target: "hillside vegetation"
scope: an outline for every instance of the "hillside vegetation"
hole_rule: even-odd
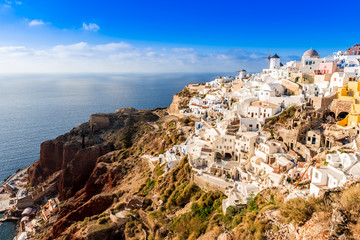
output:
[[[95,165],[84,186],[73,195],[62,200],[55,223],[44,222],[44,226],[37,230],[36,239],[195,239],[326,239],[331,236],[335,238],[359,239],[360,231],[359,213],[360,209],[360,187],[358,183],[347,188],[335,189],[318,198],[296,198],[285,201],[291,192],[275,188],[264,190],[255,196],[251,196],[246,206],[229,207],[223,215],[222,200],[227,197],[219,191],[204,191],[194,181],[194,175],[185,155],[177,166],[169,172],[165,172],[165,166],[158,164],[152,167],[147,160],[141,157],[146,154],[156,156],[166,151],[174,145],[183,142],[193,129],[195,119],[174,117],[157,110],[158,120],[153,122],[131,120],[131,124],[127,124],[120,128],[103,131],[100,135],[106,144],[111,144],[115,150],[106,153],[97,158]],[[62,177],[68,177],[65,170]],[[288,118],[292,113],[285,113]],[[72,139],[76,133],[72,132]]]

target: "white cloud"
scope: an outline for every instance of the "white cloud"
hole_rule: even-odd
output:
[[[195,50],[192,48],[172,48],[171,50],[174,52],[181,53],[188,52],[192,52]]]
[[[9,5],[22,5],[22,2],[20,1],[6,0],[5,1],[5,3]]]
[[[100,28],[97,24],[93,23],[86,24],[85,21],[82,25],[82,29],[86,31],[90,31],[97,32]]]
[[[39,19],[35,19],[30,21],[29,21],[28,25],[32,27],[33,26],[37,26],[46,24],[42,21],[44,20]]]
[[[59,45],[44,49],[37,49],[20,46],[6,46],[0,47],[0,72],[15,73],[27,73],[31,72],[40,73],[55,73],[96,72],[100,73],[113,72],[232,72],[243,68],[249,71],[258,71],[266,67],[267,63],[262,57],[264,55],[251,53],[241,50],[237,50],[225,52],[206,52],[191,48],[168,48],[157,49],[149,46],[141,47],[137,47],[125,42],[120,42],[95,45],[83,42],[67,45]]]
[[[121,50],[130,49],[131,47],[131,45],[127,43],[123,42],[118,42],[120,43],[112,43],[101,45],[97,45],[92,48],[95,50],[97,50],[105,52],[112,52]]]

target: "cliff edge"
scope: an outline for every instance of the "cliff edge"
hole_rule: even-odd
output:
[[[174,95],[173,98],[172,102],[168,109],[168,113],[174,115],[178,115],[180,114],[180,110],[183,109],[187,108],[191,98],[196,95],[198,94],[198,92],[194,90],[192,90],[187,87],[185,87],[182,91]]]

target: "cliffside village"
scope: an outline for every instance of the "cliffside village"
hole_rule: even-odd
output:
[[[188,85],[186,90],[199,93],[192,97],[187,107],[179,110],[178,115],[193,116],[202,120],[195,123],[195,131],[183,144],[175,146],[157,158],[150,159],[166,165],[167,170],[174,168],[183,156],[187,155],[192,168],[196,172],[195,179],[202,186],[223,191],[228,197],[223,203],[223,212],[229,206],[245,205],[249,198],[265,188],[282,187],[290,191],[289,198],[312,195],[318,196],[328,189],[346,185],[360,178],[359,126],[360,120],[360,44],[356,44],[344,52],[338,52],[330,56],[321,58],[316,50],[310,49],[303,54],[301,61],[290,61],[283,65],[277,53],[269,58],[269,68],[257,74],[249,74],[244,70],[238,71],[237,77],[219,77],[210,82]]]
[[[190,99],[189,103],[171,114],[199,119],[195,124],[193,133],[182,144],[174,146],[164,153],[156,157],[144,156],[151,164],[158,163],[165,166],[165,173],[175,168],[182,158],[187,155],[194,174],[194,181],[204,188],[215,189],[224,192],[227,197],[223,202],[224,214],[228,206],[239,206],[247,203],[248,199],[266,188],[279,187],[290,192],[288,198],[312,196],[319,196],[328,189],[344,186],[360,178],[360,153],[358,146],[360,142],[359,134],[360,124],[360,44],[356,44],[344,52],[337,52],[330,56],[321,58],[316,50],[310,49],[303,54],[301,61],[291,61],[283,64],[277,54],[269,57],[269,68],[255,74],[250,74],[241,69],[236,77],[219,77],[209,82],[188,85],[184,90],[197,94]],[[20,222],[20,232],[17,239],[26,239],[34,234],[35,228],[41,225],[41,221],[50,224],[56,220],[57,207],[60,201],[56,198],[46,198],[47,194],[56,190],[55,177],[47,180],[47,184],[35,190],[29,189],[24,178],[26,168],[8,179],[0,190],[0,212],[14,208],[23,209]],[[28,191],[39,198],[45,198],[46,205],[34,210],[34,204],[37,200],[28,195]],[[11,210],[5,218],[11,219]],[[10,203],[9,198],[16,199]]]

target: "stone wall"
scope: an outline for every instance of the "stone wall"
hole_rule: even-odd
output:
[[[204,190],[207,191],[220,191],[224,193],[225,193],[226,186],[221,186],[211,181],[210,179],[208,180],[205,178],[214,178],[214,177],[207,175],[203,175],[199,176],[196,174],[194,174],[193,177],[194,183],[195,183]]]
[[[288,80],[285,80],[285,79],[281,81],[281,85],[282,85],[293,93],[298,93],[299,91],[299,85],[295,83]]]
[[[186,86],[190,91],[194,91],[198,92],[203,91],[206,87],[206,85],[201,83],[197,83],[199,84],[190,84]]]
[[[316,110],[318,109],[329,110],[330,107],[333,100],[334,99],[330,98],[324,97],[326,98],[320,97],[316,97],[314,96],[310,98],[310,100],[312,105],[315,109]]]
[[[297,142],[294,148],[294,151],[300,155],[307,161],[309,161],[311,158],[312,157],[311,150],[309,149],[304,145],[298,142]]]
[[[90,116],[90,128],[94,130],[96,130],[104,128],[108,128],[110,125],[110,120],[108,116],[104,114],[94,114]]]
[[[351,106],[353,103],[353,101],[351,100],[346,100],[334,99],[331,104],[330,107],[330,111],[335,113],[336,118],[341,112],[350,112],[351,110]]]

